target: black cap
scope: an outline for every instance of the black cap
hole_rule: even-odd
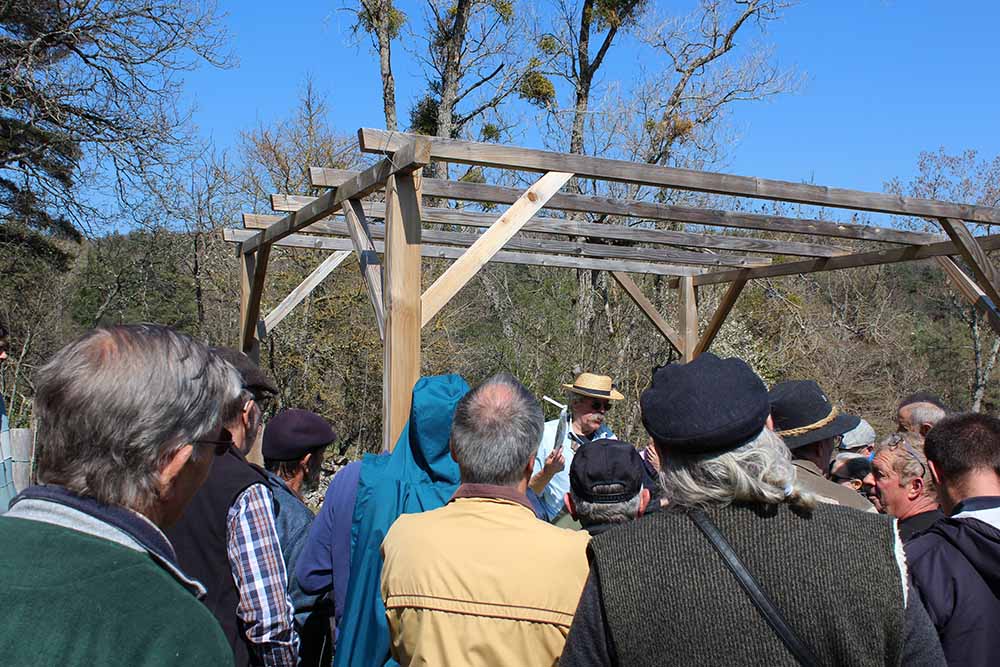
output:
[[[654,441],[666,450],[684,454],[703,454],[729,451],[745,444],[764,429],[770,409],[767,390],[763,382],[745,362],[737,358],[721,359],[710,353],[703,353],[688,364],[672,364],[656,369],[651,386],[644,391],[640,400],[643,424]]]
[[[286,409],[276,415],[268,422],[263,435],[263,455],[266,460],[289,461],[300,459],[312,451],[330,444],[336,440],[336,434],[327,421],[319,415],[306,410],[296,409]]]
[[[576,497],[587,502],[604,504],[622,502],[632,499],[639,493],[642,487],[644,466],[640,455],[632,445],[621,441],[610,439],[600,439],[582,445],[574,454],[569,475],[572,494]],[[595,491],[595,487],[607,486],[612,488]]]
[[[782,438],[789,449],[794,449],[845,433],[860,425],[860,417],[839,413],[816,382],[811,380],[793,380],[779,383],[772,387],[769,396],[775,432]]]
[[[211,351],[232,365],[240,375],[243,383],[243,387],[259,397],[262,393],[277,394],[279,389],[270,378],[245,354],[232,348],[220,347],[213,347]]]

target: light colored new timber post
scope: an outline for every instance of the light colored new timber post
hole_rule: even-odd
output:
[[[241,247],[237,247],[237,257],[240,274],[240,288],[241,292],[240,307],[240,317],[237,348],[245,353],[257,362],[259,358],[259,343],[255,335],[256,323],[250,323],[249,316],[253,278],[255,273],[256,253],[243,255]]]
[[[410,174],[395,174],[386,179],[386,200],[384,269],[385,273],[384,294],[385,322],[383,386],[383,451],[391,451],[409,418],[413,388],[420,376],[421,330],[421,242],[420,183],[422,175],[420,170]]]
[[[696,347],[698,342],[698,320],[696,295],[693,278],[689,276],[681,276],[679,280],[680,320],[680,331],[683,343],[682,357],[684,364],[694,360]]]

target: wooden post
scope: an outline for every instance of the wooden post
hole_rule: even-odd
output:
[[[15,489],[18,493],[24,490],[31,482],[34,440],[32,429],[10,429],[8,432],[10,441],[12,466],[12,476]]]
[[[383,451],[391,451],[409,418],[413,388],[420,375],[421,331],[421,239],[420,186],[421,173],[391,175],[386,182],[386,203],[385,278],[384,290],[385,322],[383,385]]]
[[[746,279],[732,281],[729,286],[706,329],[699,340],[693,352],[692,359],[704,352],[708,349],[721,328],[736,302],[744,287],[747,283]]]
[[[698,341],[698,319],[696,295],[693,278],[688,276],[679,277],[680,326],[683,343],[682,357],[684,364],[694,360],[695,352]]]

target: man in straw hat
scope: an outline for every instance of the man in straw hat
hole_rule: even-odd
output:
[[[615,435],[605,423],[605,416],[611,405],[610,401],[619,401],[625,397],[614,388],[611,377],[582,372],[571,384],[562,384],[567,391],[567,406],[557,419],[546,422],[534,465],[530,487],[539,497],[548,520],[555,520],[564,510],[564,496],[570,490],[569,469],[575,452],[580,445],[602,439],[616,439]]]
[[[846,506],[865,511],[875,512],[874,507],[857,493],[828,479],[831,455],[842,439],[843,435],[860,425],[860,418],[842,413],[832,404],[816,382],[809,380],[796,380],[777,383],[769,393],[770,408],[776,433],[782,438],[792,455],[798,482],[804,489],[816,495],[820,501]]]

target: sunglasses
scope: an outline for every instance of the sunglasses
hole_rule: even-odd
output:
[[[217,440],[209,439],[196,439],[191,443],[195,445],[202,446],[214,447],[214,456],[223,456],[234,443],[231,433],[227,429],[222,429],[222,438]]]
[[[892,433],[891,437],[892,441],[885,446],[892,452],[902,447],[911,458],[921,466],[921,477],[925,477],[927,470],[924,461],[920,455],[913,449],[904,436]]]
[[[596,399],[591,399],[590,402],[592,409],[596,410],[600,410],[607,411],[611,409],[611,402],[606,400]]]

